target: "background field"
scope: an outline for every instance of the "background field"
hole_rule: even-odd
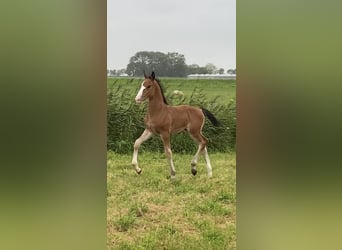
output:
[[[236,97],[236,80],[203,79],[197,79],[175,78],[160,78],[161,82],[165,90],[165,94],[167,95],[171,93],[175,90],[181,90],[186,96],[190,96],[194,89],[197,88],[201,90],[205,93],[206,98],[211,99],[217,97],[217,102],[221,104],[228,104],[228,102]],[[143,78],[125,78],[107,77],[107,84],[108,88],[115,88],[118,86],[128,87],[136,93],[140,87]]]
[[[198,147],[186,133],[172,136],[171,143],[176,171],[176,180],[169,180],[169,170],[160,138],[156,136],[144,143],[140,148],[139,159],[140,166],[143,170],[142,175],[137,175],[131,165],[132,153],[134,141],[139,137],[144,128],[143,118],[146,112],[146,103],[142,105],[135,105],[134,98],[143,79],[133,78],[108,78],[107,103],[107,150],[107,249],[232,249],[236,249],[236,225],[235,221],[236,211],[236,179],[235,152],[236,130],[235,81],[227,80],[193,80],[178,78],[162,78],[161,82],[164,87],[166,97],[171,105],[188,104],[205,107],[215,114],[221,123],[220,127],[214,127],[207,120],[203,132],[209,139],[208,149],[213,168],[213,178],[208,180],[203,157],[199,160],[197,176],[192,176],[190,172],[190,162]],[[175,90],[183,91],[184,96],[176,96],[171,93]]]

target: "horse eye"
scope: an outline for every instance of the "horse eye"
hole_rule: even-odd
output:
[[[147,89],[151,88],[152,85],[151,85],[147,87]]]

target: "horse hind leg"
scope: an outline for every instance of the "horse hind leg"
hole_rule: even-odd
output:
[[[138,151],[141,144],[150,138],[153,134],[149,130],[145,129],[141,136],[135,141],[134,146],[134,150],[133,154],[132,165],[135,169],[135,170],[139,175],[142,171],[141,169],[138,165]]]
[[[206,145],[207,143],[207,139],[200,133],[191,133],[190,131],[190,135],[194,141],[196,141],[199,145],[198,149],[191,162],[191,172],[194,176],[195,175],[197,174],[197,170],[196,168],[198,160],[199,157],[202,151]]]
[[[208,176],[208,177],[212,177],[212,168],[206,146],[208,143],[208,139],[205,137],[200,133],[196,134],[190,134],[193,139],[199,143],[199,147],[191,162],[191,172],[194,176],[195,175],[197,174],[197,170],[196,168],[199,156],[201,155],[199,154],[204,154]]]
[[[192,138],[192,139],[198,143],[199,143],[199,147],[191,162],[191,173],[195,176],[197,174],[197,170],[196,168],[198,160],[199,155],[201,150],[201,138],[197,136],[190,133],[190,135]]]

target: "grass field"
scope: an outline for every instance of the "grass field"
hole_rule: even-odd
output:
[[[229,138],[235,138],[231,131],[216,128],[205,132],[212,141],[208,148],[213,168],[213,178],[208,179],[206,171],[204,159],[201,158],[197,167],[198,173],[195,177],[190,174],[192,154],[173,153],[177,175],[176,180],[170,180],[169,168],[164,153],[158,150],[158,146],[150,141],[154,147],[148,149],[148,145],[143,144],[139,158],[139,163],[143,171],[141,175],[137,175],[131,166],[133,146],[134,141],[141,133],[133,134],[143,119],[143,114],[137,113],[141,108],[134,105],[134,98],[143,79],[135,78],[107,78],[108,89],[113,91],[115,98],[110,99],[108,118],[112,125],[108,127],[110,141],[114,151],[120,146],[125,149],[121,155],[108,150],[107,159],[107,245],[108,249],[209,249],[236,249],[236,193],[235,189],[236,183],[235,153],[212,152],[216,142],[223,140],[226,146]],[[181,100],[185,102],[192,100],[208,100],[207,105],[211,101],[228,108],[221,109],[221,113],[214,113],[223,119],[223,113],[231,123],[225,123],[233,132],[235,127],[235,113],[229,110],[230,105],[235,103],[236,83],[231,80],[218,80],[174,78],[160,78],[165,90],[165,95],[173,101],[171,93],[175,90],[183,91],[185,98]],[[181,135],[172,138],[171,145],[174,149],[177,145],[189,152],[192,147],[187,144],[185,139]],[[201,94],[190,98],[195,91],[201,90]],[[234,142],[228,152],[234,151]],[[196,145],[189,139],[196,152]],[[180,153],[184,150],[174,150]],[[128,124],[124,128],[121,124]]]
[[[236,211],[236,180],[235,153],[209,153],[213,168],[213,179],[207,179],[204,159],[201,157],[197,168],[198,172],[196,176],[190,175],[190,163],[192,156],[185,154],[174,154],[174,161],[177,173],[176,180],[169,180],[169,170],[164,154],[144,152],[139,155],[140,166],[143,170],[142,175],[137,175],[131,166],[131,155],[108,152],[107,162],[107,249],[173,249],[177,250],[186,249],[236,249],[236,225],[235,221]]]
[[[179,90],[183,92],[186,97],[190,97],[191,94],[195,88],[200,88],[208,99],[213,99],[218,96],[217,102],[221,104],[226,104],[232,99],[236,97],[236,80],[203,79],[197,79],[175,78],[160,78],[162,84],[165,89],[167,95],[175,90]],[[120,85],[124,86],[128,86],[133,89],[137,92],[140,87],[143,78],[118,78],[111,77],[107,78],[107,88],[112,88]]]

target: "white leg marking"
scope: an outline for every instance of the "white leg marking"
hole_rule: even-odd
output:
[[[191,162],[191,164],[192,168],[196,168],[197,162],[198,162],[198,158],[200,154],[200,145],[199,147]]]
[[[175,167],[174,165],[172,156],[172,152],[170,148],[166,148],[166,153],[168,160],[170,168],[171,178],[175,178],[175,174],[176,172]]]
[[[212,168],[209,157],[207,149],[207,147],[205,147],[204,150],[204,155],[206,163],[206,166],[209,179],[210,178],[212,177]]]
[[[145,129],[141,136],[135,141],[134,146],[134,150],[133,155],[132,164],[135,168],[135,169],[139,174],[141,171],[141,170],[138,165],[138,151],[141,144],[150,138],[153,134],[149,130]]]

